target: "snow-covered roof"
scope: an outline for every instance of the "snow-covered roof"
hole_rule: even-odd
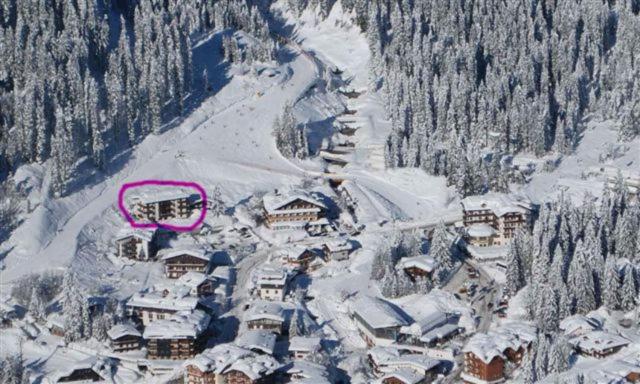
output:
[[[214,279],[210,276],[200,272],[190,271],[183,275],[178,278],[175,285],[182,285],[188,287],[192,289],[196,289],[202,284],[207,281],[213,281]]]
[[[182,199],[188,199],[193,194],[179,189],[174,188],[170,190],[166,189],[162,190],[151,190],[147,191],[131,196],[129,201],[134,202],[138,202],[144,204],[149,204],[158,202],[175,200]]]
[[[479,224],[474,224],[466,228],[467,234],[471,237],[490,237],[496,235],[496,230],[491,226],[487,224],[483,223],[477,223]]]
[[[290,338],[289,351],[292,352],[298,351],[303,352],[308,352],[312,353],[317,352],[320,348],[321,338],[317,337],[297,336]]]
[[[181,248],[173,249],[161,252],[161,260],[166,260],[185,255],[191,256],[209,262],[211,257],[211,254],[205,250],[201,248],[191,247]]]
[[[573,338],[569,340],[570,344],[582,350],[591,351],[603,351],[612,348],[622,347],[627,345],[631,342],[622,336],[604,331],[596,330]]]
[[[142,336],[140,332],[133,325],[129,324],[118,324],[110,328],[107,332],[108,337],[112,340],[116,340],[122,337],[127,336],[131,336],[140,337]]]
[[[393,371],[383,376],[382,380],[393,378],[399,380],[404,384],[413,384],[420,383],[425,378],[424,375],[419,374],[415,371],[410,369],[405,368],[401,368]]]
[[[407,257],[403,258],[399,260],[398,265],[401,269],[411,268],[417,268],[425,271],[430,273],[434,270],[437,265],[435,259],[427,255],[417,255],[419,256]]]
[[[301,259],[305,252],[309,251],[309,248],[299,245],[294,245],[281,250],[276,252],[276,257],[285,260],[295,261]]]
[[[146,308],[160,309],[178,311],[190,311],[195,309],[198,304],[198,298],[194,296],[189,296],[187,290],[178,290],[176,291],[168,291],[165,296],[165,292],[158,291],[154,291],[146,293],[135,293],[127,302],[127,306],[131,307]]]
[[[324,366],[304,360],[296,360],[288,364],[283,370],[285,373],[291,377],[291,381],[288,383],[297,384],[330,384],[329,375],[328,370]]]
[[[273,355],[276,341],[276,335],[272,332],[264,330],[249,330],[240,334],[240,336],[234,342],[239,346],[248,349],[256,351],[256,350],[266,354]]]
[[[144,339],[164,339],[187,338],[196,338],[206,330],[211,320],[210,316],[203,311],[199,310],[193,311],[184,311],[176,313],[167,319],[157,320],[146,326],[143,335]]]
[[[120,231],[116,237],[116,241],[124,240],[131,237],[135,237],[144,241],[149,242],[152,240],[158,228],[148,229],[142,229],[124,228]]]
[[[64,318],[61,313],[57,312],[53,312],[55,313],[52,313],[47,316],[46,327],[50,329],[50,328],[55,327],[63,329],[65,328],[64,322],[65,324]]]
[[[424,371],[428,371],[436,367],[440,364],[439,360],[433,359],[423,354],[405,354],[400,352],[397,348],[391,347],[384,347],[378,346],[368,350],[368,355],[377,367],[384,372],[388,372],[402,368],[410,368],[414,370]]]
[[[486,210],[490,210],[498,217],[502,216],[508,213],[518,213],[525,214],[533,208],[531,202],[523,198],[518,198],[508,195],[496,193],[491,193],[486,195],[476,196],[470,196],[463,199],[461,203],[465,211]]]
[[[265,265],[257,271],[257,285],[266,284],[273,284],[286,285],[287,275],[286,271],[282,268],[271,265]]]
[[[401,333],[414,335],[415,336],[421,336],[428,332],[444,325],[451,321],[458,320],[459,316],[448,315],[447,313],[440,311],[433,311],[417,321],[408,326],[402,327],[400,330]]]
[[[266,355],[259,355],[252,351],[235,345],[227,343],[228,344],[219,344],[212,348],[185,362],[183,366],[193,365],[203,372],[214,372],[220,374],[225,373],[232,370],[236,370],[244,373],[249,377],[254,380],[272,373],[281,366],[273,357]]]
[[[269,213],[284,213],[307,212],[311,211],[318,212],[322,209],[326,209],[325,205],[307,192],[294,190],[287,192],[266,194],[263,198],[264,209]],[[289,204],[297,200],[301,200],[316,206],[316,208],[307,209],[281,210],[280,208]]]
[[[351,311],[356,314],[365,321],[373,328],[376,329],[394,327],[400,327],[408,325],[409,323],[404,314],[400,312],[401,310],[388,302],[378,298],[367,296],[359,296],[351,305]]]
[[[245,321],[254,321],[263,319],[267,319],[277,321],[284,322],[284,310],[281,304],[276,302],[266,301],[255,301],[251,306],[245,313],[244,318]]]
[[[354,245],[352,242],[345,240],[336,240],[334,241],[329,241],[324,244],[328,251],[332,253],[337,252],[351,251],[354,249]]]
[[[536,328],[526,323],[513,322],[505,325],[498,329],[490,331],[487,333],[478,333],[471,337],[463,349],[463,352],[468,352],[472,353],[479,359],[488,364],[496,357],[504,358],[504,352],[509,349],[517,350],[531,343],[536,337]]]
[[[592,331],[601,328],[602,324],[600,320],[590,317],[578,314],[567,317],[562,320],[559,325],[560,330],[564,331],[565,335],[570,335],[574,336]]]
[[[110,379],[112,375],[111,374],[113,363],[110,359],[105,359],[94,356],[90,356],[85,359],[76,362],[72,364],[61,367],[62,369],[56,371],[52,374],[47,376],[47,380],[51,383],[58,383],[62,379],[69,376],[78,370],[84,370],[89,369],[93,371],[106,381]]]

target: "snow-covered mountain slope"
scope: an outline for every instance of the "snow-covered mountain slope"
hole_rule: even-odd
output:
[[[366,92],[368,48],[364,39],[337,6],[327,20],[313,24],[295,25],[298,43],[289,46],[291,61],[273,68],[260,68],[256,71],[235,67],[216,77],[215,92],[188,116],[173,128],[147,138],[129,154],[124,155],[118,168],[105,180],[91,184],[63,199],[45,199],[3,245],[3,250],[8,251],[0,277],[4,285],[27,273],[64,267],[70,264],[77,252],[79,243],[91,242],[104,228],[87,238],[88,230],[80,237],[81,231],[110,216],[114,222],[107,234],[116,233],[118,222],[114,215],[118,191],[122,183],[151,178],[196,181],[211,191],[217,184],[222,187],[224,200],[231,206],[255,193],[298,183],[305,177],[317,177],[323,174],[321,160],[293,162],[282,157],[276,148],[272,134],[272,122],[281,112],[285,104],[296,102],[296,113],[301,121],[335,118],[335,111],[347,104],[348,99],[324,88],[308,94],[330,68],[345,68],[343,78],[350,79],[350,87]],[[341,177],[352,180],[364,192],[362,196],[379,208],[362,218],[365,222],[386,219],[432,219],[449,204],[451,199],[443,180],[416,170],[384,171],[372,168],[368,159],[371,143],[381,141],[388,129],[378,95],[365,93],[358,100],[358,113],[367,123],[356,133],[356,159],[339,173]],[[206,65],[210,73],[221,69],[211,65],[221,61],[212,42],[220,39],[209,38],[197,45],[194,51],[195,73],[200,73]],[[350,38],[350,44],[336,44]]]

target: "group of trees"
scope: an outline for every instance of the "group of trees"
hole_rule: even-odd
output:
[[[63,279],[61,274],[50,272],[45,272],[41,274],[30,274],[16,281],[11,290],[11,296],[21,305],[29,309],[30,313],[37,319],[42,320],[46,318],[47,312],[47,308],[50,302],[61,292]]]
[[[452,242],[449,238],[445,223],[440,223],[434,231],[432,239],[429,244],[429,256],[435,259],[436,267],[430,277],[411,279],[405,271],[396,267],[401,258],[422,255],[422,238],[413,234],[404,234],[396,236],[392,241],[379,248],[375,255],[372,264],[370,279],[378,282],[383,295],[392,298],[418,293],[426,294],[435,286],[439,286],[446,282],[455,265],[455,260],[451,250]]]
[[[599,206],[591,196],[587,196],[581,204],[576,206],[565,198],[543,206],[532,234],[519,233],[509,247],[506,288],[512,295],[527,284],[528,288],[527,309],[531,317],[542,331],[551,332],[556,331],[561,320],[572,314],[584,314],[603,305],[612,310],[629,311],[637,307],[638,281],[638,268],[640,249],[640,206],[627,206],[626,188],[619,177],[619,182],[613,190],[606,193]]]
[[[447,176],[450,185],[456,185],[462,195],[504,188],[504,181],[494,179],[495,162],[505,155],[525,151],[541,155],[553,151],[560,154],[570,152],[576,144],[583,129],[583,118],[588,112],[605,119],[618,119],[620,123],[619,138],[628,141],[640,134],[640,65],[634,54],[639,50],[640,16],[637,1],[570,0],[566,1],[520,0],[505,2],[494,0],[457,1],[395,0],[344,0],[342,6],[355,11],[356,21],[366,33],[371,53],[371,72],[374,87],[383,89],[387,113],[393,125],[386,146],[387,167],[420,167],[433,174]],[[321,14],[327,15],[335,1],[288,0],[292,9],[301,11],[306,7],[319,7]],[[485,148],[493,152],[493,156],[485,157]]]
[[[306,159],[309,155],[309,145],[307,141],[305,125],[298,122],[293,112],[293,108],[291,104],[287,104],[284,109],[283,113],[281,117],[277,117],[273,124],[273,134],[275,137],[276,146],[283,156],[290,159],[294,158],[301,159]]]
[[[29,383],[29,378],[25,371],[23,358],[21,353],[8,355],[0,359],[0,382],[6,384],[25,384]]]
[[[573,351],[567,339],[561,333],[551,334],[547,334],[541,333],[536,340],[532,343],[530,351],[523,356],[522,366],[520,366],[522,383],[529,384],[537,382],[541,380],[548,375],[554,373],[563,372],[569,368],[569,358]]]
[[[6,174],[24,162],[42,162],[52,158],[52,189],[57,194],[64,194],[76,168],[89,158],[97,168],[104,168],[113,155],[137,143],[146,135],[160,127],[164,120],[184,111],[184,101],[192,86],[193,70],[191,41],[201,33],[217,28],[243,29],[263,40],[269,39],[267,24],[259,9],[242,0],[222,0],[203,2],[136,0],[113,1],[93,0],[66,1],[62,0],[0,0],[0,7],[0,95],[0,174]]]
[[[64,277],[62,288],[61,300],[62,304],[62,312],[65,329],[65,341],[70,342],[88,339],[92,337],[104,342],[107,338],[107,332],[115,323],[118,318],[116,314],[118,307],[116,302],[108,302],[98,310],[96,309],[92,310],[89,305],[89,300],[83,295],[75,274],[73,271],[67,271]]]

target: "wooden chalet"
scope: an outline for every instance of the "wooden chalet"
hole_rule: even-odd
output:
[[[128,229],[121,232],[116,238],[116,253],[118,257],[131,259],[133,260],[146,261],[155,257],[157,249],[156,248],[156,230],[128,230]]]
[[[338,240],[325,243],[322,247],[325,261],[333,260],[338,261],[347,260],[350,254],[355,248],[353,243],[349,241],[345,240]]]
[[[74,383],[107,382],[111,380],[113,363],[110,359],[101,359],[97,357],[89,357],[89,358],[69,365],[60,370],[53,373],[44,378],[43,382],[47,383]]]
[[[186,369],[185,384],[216,384],[220,383],[231,384],[276,384],[275,374],[280,365],[274,358],[268,355],[259,355],[247,349],[231,344],[220,344],[183,363]]]
[[[281,251],[280,251],[277,257],[281,259],[282,262],[293,268],[297,269],[301,271],[307,271],[310,264],[316,257],[315,253],[311,249],[301,246],[293,246]]]
[[[169,278],[176,279],[189,272],[194,272],[207,273],[210,266],[211,254],[203,249],[197,249],[191,248],[189,249],[179,249],[167,251],[161,257],[165,268],[165,276]]]
[[[117,324],[107,331],[107,332],[112,350],[117,353],[135,350],[139,350],[142,345],[142,334],[133,325],[127,324]]]
[[[311,225],[319,221],[325,216],[327,208],[324,204],[307,193],[301,192],[294,192],[283,194],[277,193],[265,195],[263,199],[265,222],[269,228],[277,230],[292,229],[304,229]]]
[[[281,304],[279,303],[264,301],[257,301],[259,302],[254,302],[244,315],[244,322],[249,330],[265,330],[279,334],[285,333],[285,312]]]
[[[501,194],[488,194],[480,196],[470,196],[464,199],[461,204],[463,212],[463,223],[465,228],[476,234],[474,241],[487,245],[489,241],[493,245],[503,245],[513,237],[518,229],[522,227],[528,227],[531,222],[532,211],[533,207],[530,202]],[[495,233],[488,231],[485,226],[477,226],[481,223],[493,228]]]
[[[144,220],[150,222],[155,222],[174,219],[184,219],[190,217],[193,209],[193,204],[197,200],[197,196],[192,196],[186,193],[179,191],[164,191],[166,192],[150,193],[138,196],[135,196],[131,199],[133,216],[140,220]]]
[[[438,263],[431,257],[427,255],[419,255],[412,257],[406,257],[399,260],[397,267],[406,273],[414,282],[422,278],[430,278]]]
[[[265,266],[257,272],[257,281],[256,283],[259,297],[265,300],[274,301],[283,301],[287,290],[288,275],[283,269],[269,266]]]
[[[164,320],[158,320],[148,325],[144,330],[143,337],[147,344],[148,358],[155,359],[184,360],[193,357],[202,351],[206,343],[206,338],[211,317],[200,309],[192,312],[179,312]]]
[[[517,323],[511,323],[491,332],[475,334],[468,342],[463,349],[464,359],[464,369],[461,377],[465,383],[475,384],[480,382],[485,383],[498,383],[505,380],[505,367],[507,362],[519,365],[525,353],[527,353],[532,342],[537,337],[535,328],[529,325]]]
[[[605,331],[597,330],[581,335],[569,340],[569,342],[580,355],[594,357],[601,359],[617,353],[623,348],[630,344],[629,340],[618,335]]]
[[[178,292],[164,290],[162,291],[141,292],[135,294],[127,301],[126,306],[127,313],[130,318],[146,327],[154,321],[167,319],[172,315],[182,311],[193,311],[198,307],[199,303],[198,297],[189,295],[181,290]]]
[[[368,296],[362,296],[352,303],[350,310],[351,317],[355,321],[360,334],[365,341],[369,346],[380,345],[390,345],[398,339],[401,327],[409,325],[406,315],[401,312],[398,308],[387,302],[381,299]]]

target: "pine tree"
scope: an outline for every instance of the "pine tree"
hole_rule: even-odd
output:
[[[223,215],[225,211],[225,205],[222,199],[222,192],[219,186],[217,184],[210,199],[211,203],[211,207],[210,211],[214,216],[219,217]]]
[[[46,303],[44,300],[44,294],[42,291],[42,286],[39,281],[34,287],[32,291],[32,296],[29,305],[29,311],[36,319],[41,320],[46,318]]]
[[[637,292],[633,266],[628,265],[624,270],[622,286],[620,292],[620,303],[622,310],[629,311],[635,308]]]
[[[606,307],[611,310],[616,310],[620,308],[620,300],[619,293],[621,285],[619,272],[614,257],[609,257],[606,262],[604,278],[603,295],[603,302]]]

